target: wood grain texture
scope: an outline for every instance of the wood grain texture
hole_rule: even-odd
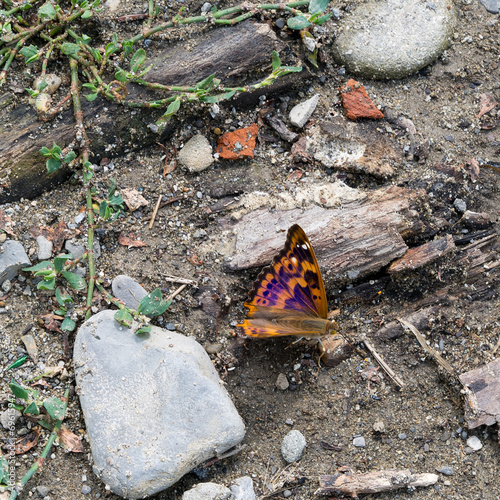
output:
[[[247,73],[267,72],[271,65],[270,56],[273,49],[279,49],[281,44],[267,24],[257,24],[249,21],[233,27],[214,29],[200,37],[190,40],[188,50],[185,44],[165,49],[157,58],[146,61],[154,67],[147,76],[149,80],[164,84],[177,85],[193,84],[215,72],[226,84],[234,83],[238,77],[238,85],[245,83]],[[26,101],[9,92],[0,93],[0,203],[38,196],[46,189],[66,179],[72,173],[65,169],[48,176],[45,169],[45,158],[39,153],[42,146],[51,147],[54,142],[64,149],[74,137],[74,119],[72,109],[67,109],[58,115],[56,119],[48,123],[40,122],[34,109]],[[102,157],[114,158],[127,151],[139,150],[154,143],[159,137],[148,127],[163,113],[158,110],[131,110],[99,98],[90,104],[83,97],[82,102],[85,123],[94,155],[91,160],[97,164]],[[146,100],[159,95],[138,86],[131,86],[127,99]]]
[[[221,220],[222,229],[231,230],[235,236],[234,252],[225,262],[225,269],[233,271],[267,265],[282,246],[288,228],[294,224],[299,224],[306,232],[314,248],[325,281],[351,280],[381,269],[397,258],[405,254],[408,249],[400,233],[420,217],[414,207],[425,196],[423,192],[393,186],[371,192],[362,200],[347,204],[339,208],[327,209],[314,205],[306,210],[298,209],[278,211],[259,209],[246,214],[234,225],[228,220]]]

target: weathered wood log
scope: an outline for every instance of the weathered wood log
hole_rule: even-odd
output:
[[[257,24],[249,21],[232,27],[215,29],[196,39],[190,40],[190,50],[180,46],[165,50],[158,58],[146,61],[154,66],[145,79],[168,85],[179,85],[194,84],[214,72],[227,86],[238,81],[238,85],[247,83],[245,79],[248,72],[254,73],[270,67],[270,57],[273,49],[279,50],[282,45],[267,24]],[[45,159],[39,152],[43,146],[50,147],[55,143],[64,148],[74,139],[74,121],[72,109],[66,109],[51,123],[40,123],[33,107],[25,103],[20,104],[14,94],[5,92],[0,95],[0,204],[23,197],[30,198],[39,195],[43,190],[68,177],[68,170],[63,170],[48,176],[45,169]],[[91,160],[97,163],[102,156],[113,158],[128,150],[137,150],[153,143],[159,138],[149,127],[163,113],[158,110],[131,110],[100,98],[91,103],[82,98],[84,118],[94,155]],[[131,86],[128,99],[145,100],[152,97],[152,92],[140,86]],[[276,82],[275,91],[290,84],[290,79]]]
[[[438,475],[430,473],[412,474],[410,470],[385,470],[361,474],[355,474],[349,473],[345,474],[325,475],[319,476],[320,487],[314,494],[321,495],[345,494],[357,499],[359,494],[364,494],[395,490],[410,487],[426,487],[435,484],[438,480]]]
[[[402,258],[398,259],[391,264],[387,271],[389,274],[393,274],[408,270],[413,270],[435,261],[441,257],[449,253],[455,249],[455,244],[451,235],[447,235],[446,237],[434,240],[412,249],[408,250]]]
[[[275,211],[261,209],[245,214],[235,225],[229,220],[220,220],[222,229],[230,230],[234,240],[234,250],[225,263],[225,269],[233,271],[240,270],[269,264],[272,259],[283,246],[286,232],[290,226],[296,223],[302,226],[312,243],[326,282],[344,280],[351,280],[379,270],[397,258],[405,254],[408,248],[400,234],[420,216],[414,208],[425,196],[423,192],[393,186],[373,191],[360,200],[344,204],[339,208],[327,209],[317,206],[311,206],[306,210],[298,209]]]
[[[466,395],[465,416],[469,429],[475,428],[481,425],[492,425],[496,423],[500,425],[500,357],[483,366],[460,375],[458,379],[469,389]]]

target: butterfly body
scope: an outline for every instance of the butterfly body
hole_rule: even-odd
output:
[[[319,338],[334,332],[334,324],[327,319],[327,303],[326,294],[318,264],[312,246],[303,230],[296,224],[289,229],[284,248],[275,258],[269,267],[264,268],[256,281],[247,301],[244,305],[248,310],[247,317],[240,326],[246,336],[260,338],[291,335],[300,337]]]

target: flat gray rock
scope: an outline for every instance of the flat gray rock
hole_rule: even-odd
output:
[[[185,492],[182,497],[182,500],[229,500],[231,497],[231,491],[226,487],[216,483],[208,482],[206,483],[200,483],[191,489]]]
[[[289,116],[290,120],[293,125],[301,129],[307,122],[312,115],[317,106],[319,99],[319,93],[309,99],[298,104],[291,109]]]
[[[129,276],[123,275],[119,275],[112,280],[112,292],[115,297],[123,301],[126,306],[132,309],[137,309],[141,301],[148,293],[142,286]]]
[[[248,476],[244,476],[235,480],[233,485],[230,487],[232,494],[232,500],[255,500],[256,496],[254,491],[252,478]]]
[[[113,320],[114,312],[107,310],[96,315],[82,325],[75,340],[74,361],[77,386],[94,462],[94,471],[111,489],[113,493],[132,499],[143,498],[169,487],[201,463],[237,445],[244,438],[244,425],[205,351],[194,339],[155,327],[149,335],[136,335]]]
[[[31,266],[30,260],[26,253],[22,244],[14,240],[7,240],[2,244],[0,246],[0,285],[7,280],[11,281],[18,273],[20,269]]]
[[[348,71],[368,78],[387,79],[406,77],[435,61],[449,45],[456,22],[456,15],[452,0],[436,0],[432,1],[412,0],[388,0],[364,3],[360,3],[351,15],[345,18],[333,46],[333,54],[338,63],[344,65]]]
[[[199,172],[204,170],[210,166],[214,161],[212,154],[212,147],[207,139],[202,134],[197,134],[187,141],[183,148],[179,153],[178,158],[181,164],[185,166],[191,172]]]

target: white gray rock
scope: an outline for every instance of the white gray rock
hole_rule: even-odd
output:
[[[148,292],[138,283],[130,277],[125,275],[119,275],[112,280],[112,292],[115,297],[123,301],[126,306],[132,309],[137,309],[142,298],[146,296]]]
[[[231,491],[226,487],[215,483],[208,482],[206,483],[200,483],[191,489],[185,492],[182,497],[182,500],[226,500],[230,499],[231,495]]]
[[[31,266],[31,262],[26,253],[22,244],[14,240],[7,240],[2,244],[0,246],[0,285],[5,281],[14,279],[20,269]]]
[[[479,0],[482,5],[484,6],[487,11],[493,14],[498,14],[500,10],[500,0]]]
[[[202,134],[197,134],[187,141],[178,156],[179,162],[187,168],[191,172],[201,172],[210,166],[214,161],[212,154],[212,148],[208,140]]]
[[[281,452],[284,459],[289,463],[295,462],[301,458],[306,445],[306,440],[300,431],[296,430],[291,430],[285,437],[282,442],[281,448]]]
[[[46,260],[51,258],[52,254],[53,247],[53,243],[42,235],[41,235],[36,238],[38,259],[41,261]]]
[[[319,93],[309,99],[294,106],[290,112],[289,117],[292,124],[298,128],[302,128],[306,123],[312,115],[317,106],[319,99]]]
[[[435,0],[431,3],[419,0],[387,0],[362,3],[350,15],[345,17],[333,45],[333,54],[338,63],[344,65],[349,72],[356,73],[369,78],[389,79],[406,77],[435,61],[449,45],[457,20],[453,0]]]
[[[365,438],[362,436],[358,436],[353,439],[353,445],[356,447],[360,447],[364,448],[366,445]]]
[[[21,412],[13,408],[9,408],[4,411],[0,413],[0,423],[4,429],[8,429],[16,424],[17,420],[22,416]]]
[[[65,249],[67,252],[72,254],[73,258],[74,259],[78,259],[82,257],[85,252],[85,247],[82,243],[73,241],[68,239],[65,243]]]
[[[480,450],[483,446],[481,442],[478,437],[474,436],[472,436],[467,439],[467,444],[472,450],[476,451]]]
[[[244,425],[204,349],[194,339],[156,327],[147,335],[137,335],[114,321],[114,311],[102,311],[83,324],[79,330],[75,341],[74,361],[77,386],[94,462],[94,471],[110,488],[113,493],[132,499],[143,498],[169,487],[199,464],[236,446],[244,438]]]
[[[232,496],[231,500],[255,500],[256,497],[253,486],[253,480],[248,476],[244,476],[237,479],[231,487]]]

